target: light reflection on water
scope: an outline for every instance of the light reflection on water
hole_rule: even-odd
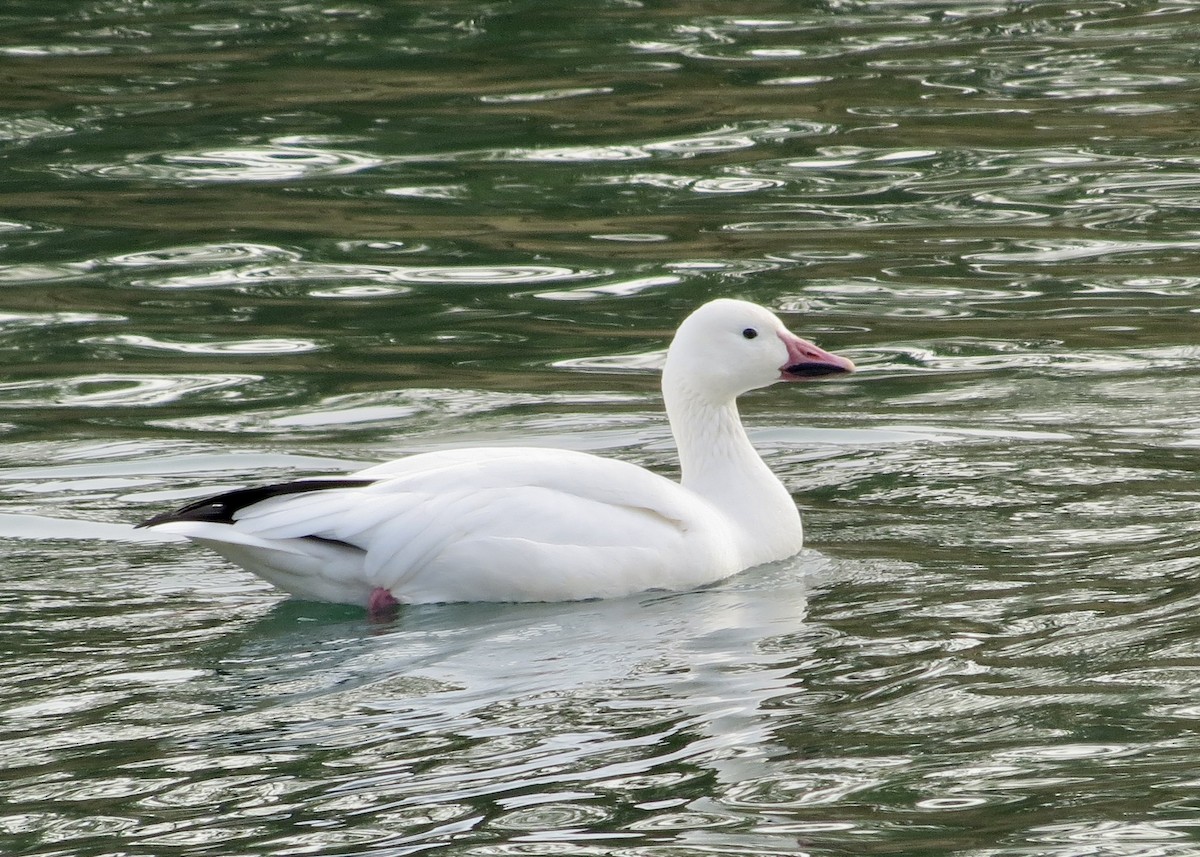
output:
[[[713,15],[683,7],[218,3],[200,5],[108,3],[0,11],[6,37],[0,140],[6,208],[0,227],[0,536],[5,561],[0,678],[0,838],[23,854],[508,854],[759,854],[1196,855],[1196,628],[1200,551],[1195,525],[1200,413],[1194,109],[1196,10],[1185,3],[963,4],[841,3],[797,11],[753,4]],[[723,294],[751,297],[778,308],[797,331],[857,360],[856,378],[752,394],[742,405],[753,438],[802,504],[810,546],[801,556],[697,592],[589,604],[421,607],[379,626],[353,610],[284,601],[266,585],[204,553],[131,528],[150,513],[217,488],[326,472],[447,445],[537,443],[601,452],[674,473],[670,434],[658,404],[656,373],[670,329],[697,302]]]
[[[277,181],[283,180],[347,174],[379,165],[383,160],[349,152],[315,148],[307,145],[293,146],[282,140],[278,146],[272,147],[172,153],[127,160],[120,164],[97,165],[71,164],[58,168],[59,172],[91,174],[105,178],[189,183],[198,182]]]
[[[192,375],[171,377],[124,374],[95,374],[62,379],[0,383],[0,407],[12,408],[65,407],[105,408],[154,406],[178,400],[184,397],[221,391],[229,391],[241,398],[244,388],[262,380],[261,376],[245,375]]]

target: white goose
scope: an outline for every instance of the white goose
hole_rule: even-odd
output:
[[[735,401],[739,394],[780,381],[800,380],[853,371],[853,363],[793,335],[771,311],[745,301],[718,299],[701,306],[680,325],[668,352],[661,382],[666,408],[678,449],[683,479],[680,484],[629,463],[569,450],[542,448],[474,448],[431,452],[377,465],[347,476],[320,477],[223,493],[152,518],[139,526],[188,537],[300,598],[363,606],[380,614],[398,604],[468,601],[558,601],[622,596],[651,589],[678,590],[710,583],[747,568],[793,555],[802,547],[802,522],[790,494],[757,454],[743,429]]]

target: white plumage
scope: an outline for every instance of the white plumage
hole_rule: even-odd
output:
[[[742,393],[781,380],[795,380],[851,371],[854,364],[792,335],[770,311],[748,302],[722,299],[703,305],[682,323],[669,350],[663,376],[663,394],[680,457],[682,479],[680,484],[629,463],[568,450],[537,448],[476,448],[432,452],[378,465],[356,473],[228,492],[151,519],[142,526],[191,538],[298,597],[384,609],[394,604],[457,601],[553,601],[620,596],[651,589],[679,590],[713,582],[750,566],[791,556],[802,547],[800,516],[788,492],[757,455],[742,427],[734,399]]]

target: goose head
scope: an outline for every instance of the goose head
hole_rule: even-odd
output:
[[[743,393],[782,381],[803,381],[854,371],[854,364],[847,358],[832,354],[790,332],[776,315],[761,306],[743,300],[717,299],[702,305],[682,322],[669,348],[664,371],[664,389],[674,388],[716,404],[729,403]]]

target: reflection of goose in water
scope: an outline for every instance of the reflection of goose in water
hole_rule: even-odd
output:
[[[461,604],[407,608],[398,622],[369,626],[328,606],[291,601],[277,603],[256,623],[242,626],[226,644],[240,640],[220,681],[227,705],[254,712],[235,720],[239,753],[280,747],[280,741],[321,742],[323,736],[347,736],[342,762],[328,771],[328,791],[341,799],[399,807],[453,804],[479,797],[515,805],[587,803],[594,790],[639,791],[638,781],[671,783],[682,777],[715,775],[721,791],[782,774],[773,760],[786,753],[778,731],[819,709],[826,697],[808,692],[800,664],[812,662],[831,631],[806,621],[808,583],[835,581],[845,573],[838,563],[808,550],[800,555],[702,590],[572,604]],[[410,841],[428,840],[428,831],[413,830]]]
[[[527,448],[479,448],[431,452],[375,466],[349,476],[317,478],[224,493],[150,519],[142,526],[191,538],[299,597],[384,609],[394,604],[460,601],[553,601],[622,596],[650,589],[680,590],[710,583],[752,566],[792,556],[803,546],[801,520],[791,496],[754,450],[741,424],[735,400],[740,394],[783,380],[802,380],[853,371],[853,364],[795,336],[770,311],[748,302],[723,299],[705,304],[683,321],[668,351],[662,382],[667,412],[679,451],[683,479],[679,484],[631,464],[568,450]]]

